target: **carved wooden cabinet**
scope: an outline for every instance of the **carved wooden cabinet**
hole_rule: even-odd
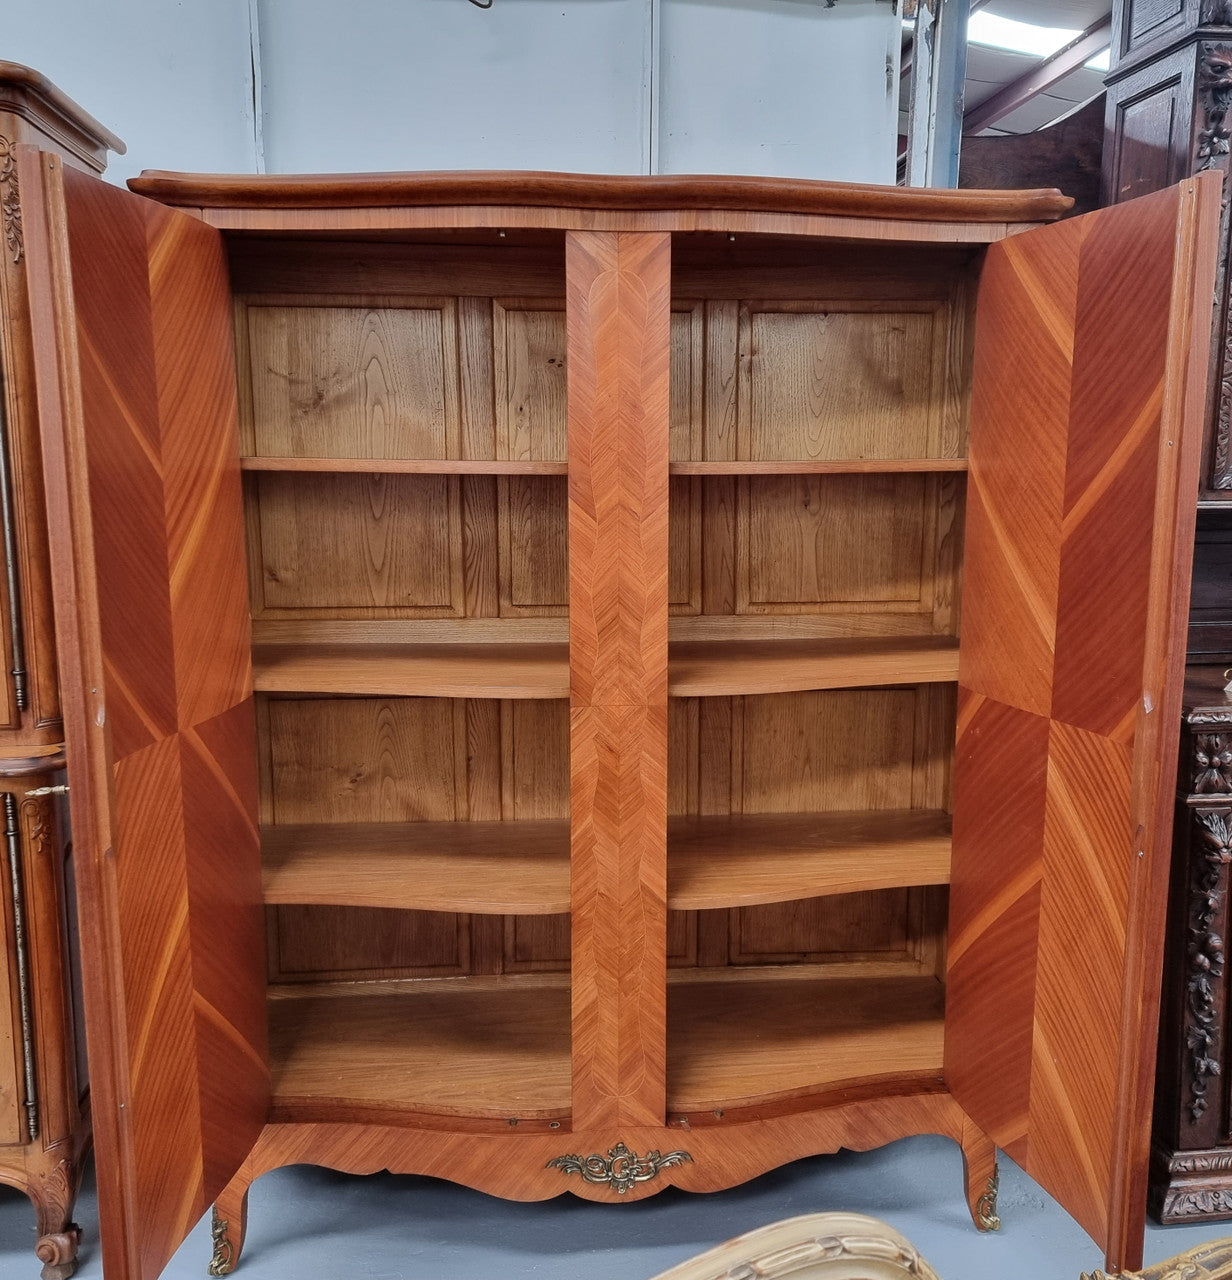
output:
[[[44,1280],[62,1280],[73,1272],[79,1236],[71,1218],[89,1131],[87,1081],[78,1026],[76,964],[73,949],[71,847],[63,802],[47,791],[64,786],[64,748],[56,668],[25,254],[14,149],[19,144],[37,144],[60,156],[59,162],[94,175],[104,170],[108,148],[123,152],[123,144],[38,74],[16,64],[0,62],[0,384],[0,533],[5,563],[0,602],[0,886],[0,1181],[27,1193],[35,1206]]]
[[[1165,1223],[1232,1215],[1232,1146],[1226,1101],[1227,996],[1225,940],[1228,936],[1228,866],[1232,859],[1232,695],[1227,692],[1228,675],[1222,667],[1190,667],[1185,690],[1173,875],[1162,1012],[1151,1192],[1151,1211]]]
[[[1048,227],[1067,203],[1054,192],[913,192],[763,179],[434,174],[274,179],[147,174],[122,193],[31,150],[20,156],[78,880],[105,1266],[109,1280],[150,1280],[213,1201],[216,1275],[238,1262],[250,1182],[288,1162],[426,1173],[520,1200],[573,1192],[602,1202],[727,1187],[804,1155],[933,1131],[961,1142],[976,1223],[996,1225],[995,1143],[1011,1153],[1125,1266],[1139,1262],[1174,757],[1219,194],[1214,178]]]
[[[1213,376],[1208,402],[1197,520],[1188,641],[1190,683],[1178,786],[1183,800],[1176,830],[1174,881],[1169,919],[1150,1195],[1151,1210],[1165,1222],[1232,1215],[1230,1150],[1225,1149],[1231,1116],[1226,1086],[1210,1078],[1232,1049],[1222,1015],[1208,1025],[1199,1017],[1208,993],[1221,1009],[1226,977],[1195,936],[1192,893],[1211,871],[1200,816],[1211,792],[1194,786],[1194,752],[1200,750],[1196,717],[1209,713],[1214,666],[1220,671],[1232,661],[1232,321],[1228,268],[1229,224],[1226,199],[1220,232],[1212,343]],[[1232,117],[1232,7],[1217,0],[1193,0],[1161,6],[1137,0],[1121,0],[1114,10],[1112,71],[1108,78],[1104,179],[1105,199],[1111,203],[1156,190],[1193,172],[1228,173]],[[1226,935],[1221,924],[1212,935],[1217,941]]]

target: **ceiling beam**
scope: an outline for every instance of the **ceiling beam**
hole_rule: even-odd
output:
[[[1112,16],[1111,12],[1088,28],[1066,46],[1040,61],[1016,79],[1000,88],[988,98],[965,112],[963,126],[964,134],[976,134],[1003,118],[1022,105],[1045,91],[1105,48],[1111,40]]]

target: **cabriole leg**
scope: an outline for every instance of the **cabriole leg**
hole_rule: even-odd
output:
[[[964,1124],[961,1142],[964,1164],[967,1203],[975,1226],[981,1231],[995,1231],[1000,1229],[1001,1221],[997,1212],[999,1177],[995,1147],[984,1132],[968,1121]]]
[[[245,1238],[250,1184],[236,1178],[221,1194],[213,1207],[212,1226],[213,1251],[207,1274],[214,1277],[229,1275],[239,1262]]]
[[[61,1161],[42,1179],[29,1185],[28,1193],[35,1208],[38,1237],[35,1248],[36,1255],[43,1264],[41,1280],[67,1280],[76,1272],[81,1230],[71,1219],[80,1173],[69,1161]]]

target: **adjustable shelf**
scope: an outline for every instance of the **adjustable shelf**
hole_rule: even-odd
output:
[[[256,691],[275,693],[518,699],[566,698],[569,693],[568,645],[548,643],[439,644],[294,644],[258,643],[253,646],[253,678]]]
[[[264,898],[267,905],[323,905],[431,910],[488,914],[561,914],[570,911],[569,825],[567,820],[491,822],[326,823],[264,826],[262,832]],[[878,889],[949,882],[950,820],[944,811],[886,810],[839,813],[672,817],[668,824],[668,906],[678,910],[727,908]]]
[[[570,911],[569,827],[567,821],[330,823],[264,826],[262,832],[264,901],[271,905],[307,904],[411,909],[490,914],[552,914]]]
[[[958,674],[958,639],[950,635],[844,639],[741,641],[688,641],[669,644],[669,694],[679,697],[747,695],[888,684],[918,684],[956,681]]]
[[[671,818],[668,830],[668,903],[673,909],[696,910],[756,905],[840,893],[949,883],[951,828],[949,814],[931,810],[878,810],[834,813],[732,815]]]
[[[817,976],[815,967],[807,976],[749,976],[708,970],[668,986],[668,1109],[674,1112],[711,1111],[734,1105],[782,1100],[856,1084],[866,1087],[877,1080],[941,1078],[943,1056],[944,985],[934,976]]]
[[[375,1120],[401,1113],[425,1112],[454,1116],[541,1119],[567,1117],[571,1101],[568,975],[529,975],[510,978],[474,978],[273,988],[269,1004],[273,1122],[350,1117]]]
[[[385,474],[566,476],[569,465],[564,461],[481,459],[391,459],[331,457],[246,456],[240,459],[241,470],[251,472],[364,473]]]

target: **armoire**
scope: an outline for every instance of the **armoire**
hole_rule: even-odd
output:
[[[619,1204],[663,1190],[717,1191],[804,1156],[936,1132],[961,1143],[976,1225],[996,1226],[996,1147],[1009,1153],[1101,1243],[1111,1269],[1140,1263],[1170,815],[1220,192],[1208,176],[1068,221],[1058,192],[909,191],[779,179],[444,173],[248,178],[146,173],[126,192],[69,169],[57,156],[19,148],[18,163],[78,895],[104,1266],[109,1280],[151,1280],[212,1203],[215,1275],[239,1262],[250,1182],[291,1162],[434,1175],[515,1200],[574,1194]]]
[[[35,1210],[29,1269],[32,1277],[41,1261],[43,1280],[66,1280],[75,1270],[79,1237],[73,1210],[90,1138],[88,1076],[85,1063],[74,930],[72,847],[63,797],[64,749],[50,594],[48,551],[24,248],[19,205],[15,147],[35,144],[81,172],[97,175],[106,167],[108,149],[122,153],[125,145],[36,70],[0,60],[0,542],[5,566],[0,581],[0,938],[0,1182],[27,1194]]]

